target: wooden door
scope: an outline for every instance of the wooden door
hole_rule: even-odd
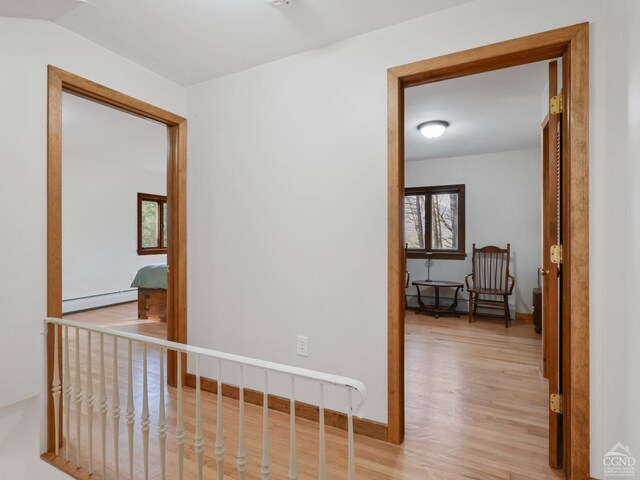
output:
[[[543,320],[544,370],[549,382],[549,465],[554,468],[561,468],[563,464],[563,445],[562,414],[552,410],[551,396],[562,395],[562,273],[561,263],[552,262],[551,251],[554,245],[562,245],[562,223],[561,219],[562,205],[562,112],[556,113],[550,108],[547,126],[548,141],[544,145],[548,150],[543,157],[547,163],[544,167],[544,195],[545,201],[544,212],[543,251]],[[549,90],[550,104],[552,98],[558,96],[558,66],[556,61],[549,63]]]

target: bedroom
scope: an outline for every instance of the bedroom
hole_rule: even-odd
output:
[[[535,63],[406,88],[404,99],[404,239],[406,263],[405,360],[405,415],[406,441],[423,442],[425,429],[448,433],[446,443],[440,439],[429,448],[437,459],[453,465],[462,452],[514,450],[492,473],[508,476],[509,468],[528,468],[527,475],[537,478],[556,478],[559,462],[547,405],[548,393],[556,391],[547,379],[542,326],[542,298],[539,271],[543,263],[544,192],[550,191],[543,160],[550,147],[541,143],[541,123],[549,118],[549,83],[553,77],[552,91],[556,89],[558,60]],[[468,468],[482,469],[482,465],[466,466],[456,473],[464,475]],[[552,329],[545,324],[544,337],[549,339]],[[478,442],[476,431],[486,432]]]
[[[63,311],[66,318],[158,337],[166,338],[167,244],[167,218],[166,127],[67,93],[63,93],[63,269]]]

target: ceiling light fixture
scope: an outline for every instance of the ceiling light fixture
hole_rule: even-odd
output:
[[[443,135],[446,130],[449,126],[448,122],[440,120],[435,121],[430,121],[422,123],[417,127],[424,137],[430,139],[434,139],[438,138]]]
[[[292,4],[294,0],[268,0],[270,5],[276,7],[286,6]]]

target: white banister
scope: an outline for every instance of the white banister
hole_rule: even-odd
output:
[[[85,395],[87,414],[88,436],[88,451],[89,473],[93,475],[93,415],[94,399],[93,382],[92,359],[92,354],[91,350],[92,346],[91,333],[90,330],[87,334],[87,361],[86,384],[86,391]]]
[[[119,397],[118,362],[118,337],[114,336],[113,355],[113,372],[112,413],[113,429],[114,451],[115,475],[117,480],[118,480],[120,475],[119,462],[119,423],[121,410]]]
[[[59,456],[59,431],[60,411],[59,413],[61,390],[61,385],[59,371],[59,362],[58,358],[59,354],[59,349],[58,347],[59,337],[58,333],[59,325],[52,325],[54,332],[54,348],[53,367],[52,390],[54,414],[54,433],[55,437],[54,442],[54,447],[55,455]]]
[[[65,460],[69,463],[70,457],[69,449],[70,445],[70,407],[71,393],[70,374],[69,351],[69,327],[65,324],[64,329],[63,368],[64,366],[63,381],[63,387],[64,397],[63,401],[64,405],[64,424]]]
[[[263,406],[263,448],[261,470],[262,480],[270,480],[271,476],[271,464],[269,440],[269,425],[268,412],[269,408],[268,393],[269,389],[268,382],[268,371],[264,370],[264,383]]]
[[[89,475],[93,470],[92,420],[94,411],[92,352],[92,334],[99,334],[100,376],[99,399],[97,413],[101,416],[102,478],[134,478],[136,471],[135,462],[140,462],[135,456],[136,391],[134,354],[139,355],[135,342],[142,344],[142,397],[140,423],[144,465],[138,467],[145,480],[151,478],[152,464],[160,470],[152,476],[164,480],[169,477],[184,480],[186,471],[199,480],[205,479],[205,436],[208,431],[204,424],[208,419],[205,394],[202,390],[201,363],[203,359],[214,359],[217,365],[216,416],[214,451],[218,480],[225,480],[226,449],[225,445],[223,391],[223,365],[239,365],[238,442],[236,463],[237,479],[242,480],[249,478],[247,441],[258,433],[250,428],[261,428],[248,417],[245,408],[245,383],[248,368],[262,372],[264,381],[262,421],[262,454],[259,477],[263,480],[272,480],[272,467],[269,416],[269,384],[271,375],[288,377],[290,384],[289,457],[287,479],[297,480],[301,474],[298,470],[299,464],[309,468],[309,449],[304,450],[304,460],[299,460],[296,440],[296,389],[300,379],[318,385],[319,439],[317,479],[326,480],[328,473],[326,452],[325,399],[327,385],[348,393],[347,416],[348,479],[355,480],[356,473],[353,416],[359,414],[365,398],[365,388],[362,382],[354,379],[164,340],[65,319],[47,318],[46,322],[54,325],[53,372],[50,388],[54,406],[55,452],[59,455],[58,437],[60,428],[64,430],[66,460],[72,447],[75,451],[75,462],[79,469],[81,462],[89,466]],[[127,362],[127,381],[126,419],[129,463],[121,474],[119,462],[120,417],[123,413],[120,401],[118,340],[126,340],[128,349],[121,359]],[[158,386],[157,439],[159,450],[154,463],[150,457],[150,428],[149,381]],[[106,439],[108,402],[106,382],[110,374],[112,382],[110,411],[113,424],[113,463],[108,465]],[[195,407],[195,424],[189,424],[189,431],[193,433],[193,456],[185,456],[185,400]],[[190,355],[195,362],[195,395],[184,395],[183,365]],[[166,354],[169,350],[177,352],[177,385],[167,393]],[[159,378],[148,376],[148,347],[156,347],[159,354]],[[76,403],[76,445],[69,445],[69,417],[71,400]],[[113,337],[113,360],[108,373],[105,356],[105,336]],[[75,371],[70,371],[69,328],[75,330]],[[80,351],[81,331],[86,331],[86,353]],[[62,357],[63,365],[59,363],[59,336],[64,333]],[[175,436],[168,437],[168,420],[175,423]],[[82,375],[81,354],[86,356],[86,377]],[[83,398],[86,406],[87,421],[82,420]],[[359,401],[355,405],[353,391],[359,394]],[[188,458],[192,462],[188,469],[184,466]],[[75,374],[75,382],[71,384],[71,373]],[[88,442],[82,443],[88,433]]]
[[[245,420],[244,413],[245,415],[244,404],[244,373],[243,366],[240,364],[240,375],[239,398],[239,437],[237,459],[237,467],[240,480],[245,480],[247,472],[247,458],[246,443]]]
[[[298,477],[297,462],[296,439],[295,422],[296,415],[295,410],[295,378],[291,376],[291,386],[290,409],[290,458],[288,476],[289,480],[297,480]]]
[[[196,356],[195,360],[196,378],[195,406],[196,410],[195,417],[195,428],[194,445],[197,461],[197,470],[198,480],[203,480],[203,455],[204,445],[202,429],[201,400],[201,382],[199,370],[199,357]]]
[[[149,480],[149,442],[150,420],[149,406],[148,389],[148,361],[147,346],[145,343],[143,346],[143,400],[142,405],[141,426],[143,445],[143,458],[144,480]]]
[[[325,438],[325,426],[324,403],[324,384],[320,383],[319,386],[319,452],[319,467],[318,480],[326,480],[326,461]]]
[[[100,391],[99,406],[98,410],[101,417],[101,435],[102,479],[106,478],[106,430],[107,412],[108,404],[106,392],[106,379],[105,370],[104,347],[104,335],[102,332],[100,335]]]
[[[176,441],[178,448],[178,479],[183,480],[184,476],[184,449],[185,437],[183,411],[183,394],[182,390],[183,386],[182,373],[182,353],[177,353],[177,360],[178,383],[177,390],[177,414],[176,437]],[[197,372],[198,382],[199,384],[199,372]],[[197,390],[197,396],[199,393],[197,388]]]
[[[277,363],[200,347],[132,333],[66,319],[59,319],[49,317],[46,321],[94,332],[107,334],[113,337],[134,341],[196,356],[217,359],[225,362],[254,368],[258,370],[273,372],[281,374],[341,387],[350,388],[358,392],[360,396],[360,401],[354,409],[354,415],[358,416],[361,408],[366,398],[366,388],[361,381],[351,378]]]
[[[81,420],[82,416],[81,407],[82,399],[83,395],[81,383],[80,349],[80,332],[79,328],[75,328],[75,374],[74,397],[74,401],[76,408],[76,467],[81,468],[81,446],[82,442],[81,437]]]
[[[217,428],[216,432],[215,455],[216,456],[218,480],[224,480],[224,473],[225,453],[223,429],[222,389],[222,363],[219,359],[218,364],[217,395]]]
[[[168,427],[166,423],[165,402],[165,386],[164,363],[164,349],[160,347],[160,354],[159,363],[160,367],[159,384],[159,407],[158,430],[158,435],[160,446],[160,460],[161,480],[166,480],[166,434]]]
[[[134,435],[135,411],[133,397],[133,363],[132,340],[128,340],[128,371],[127,394],[126,421],[128,433],[129,463],[129,478],[133,480],[134,462]]]

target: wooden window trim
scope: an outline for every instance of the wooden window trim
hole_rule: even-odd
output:
[[[164,245],[164,209],[167,208],[167,196],[143,193],[137,193],[137,251],[138,255],[148,255],[167,254],[167,245]],[[142,201],[148,201],[158,203],[158,233],[159,231],[158,247],[142,247]]]
[[[425,258],[444,260],[463,260],[467,257],[466,250],[465,230],[466,226],[465,205],[465,184],[448,185],[413,187],[405,188],[405,196],[423,194],[427,196],[437,193],[458,193],[460,201],[458,215],[459,226],[458,235],[458,250],[436,250],[431,248],[432,238],[429,230],[428,240],[424,240],[429,244],[423,249],[406,249],[407,258],[418,259],[427,259]]]

